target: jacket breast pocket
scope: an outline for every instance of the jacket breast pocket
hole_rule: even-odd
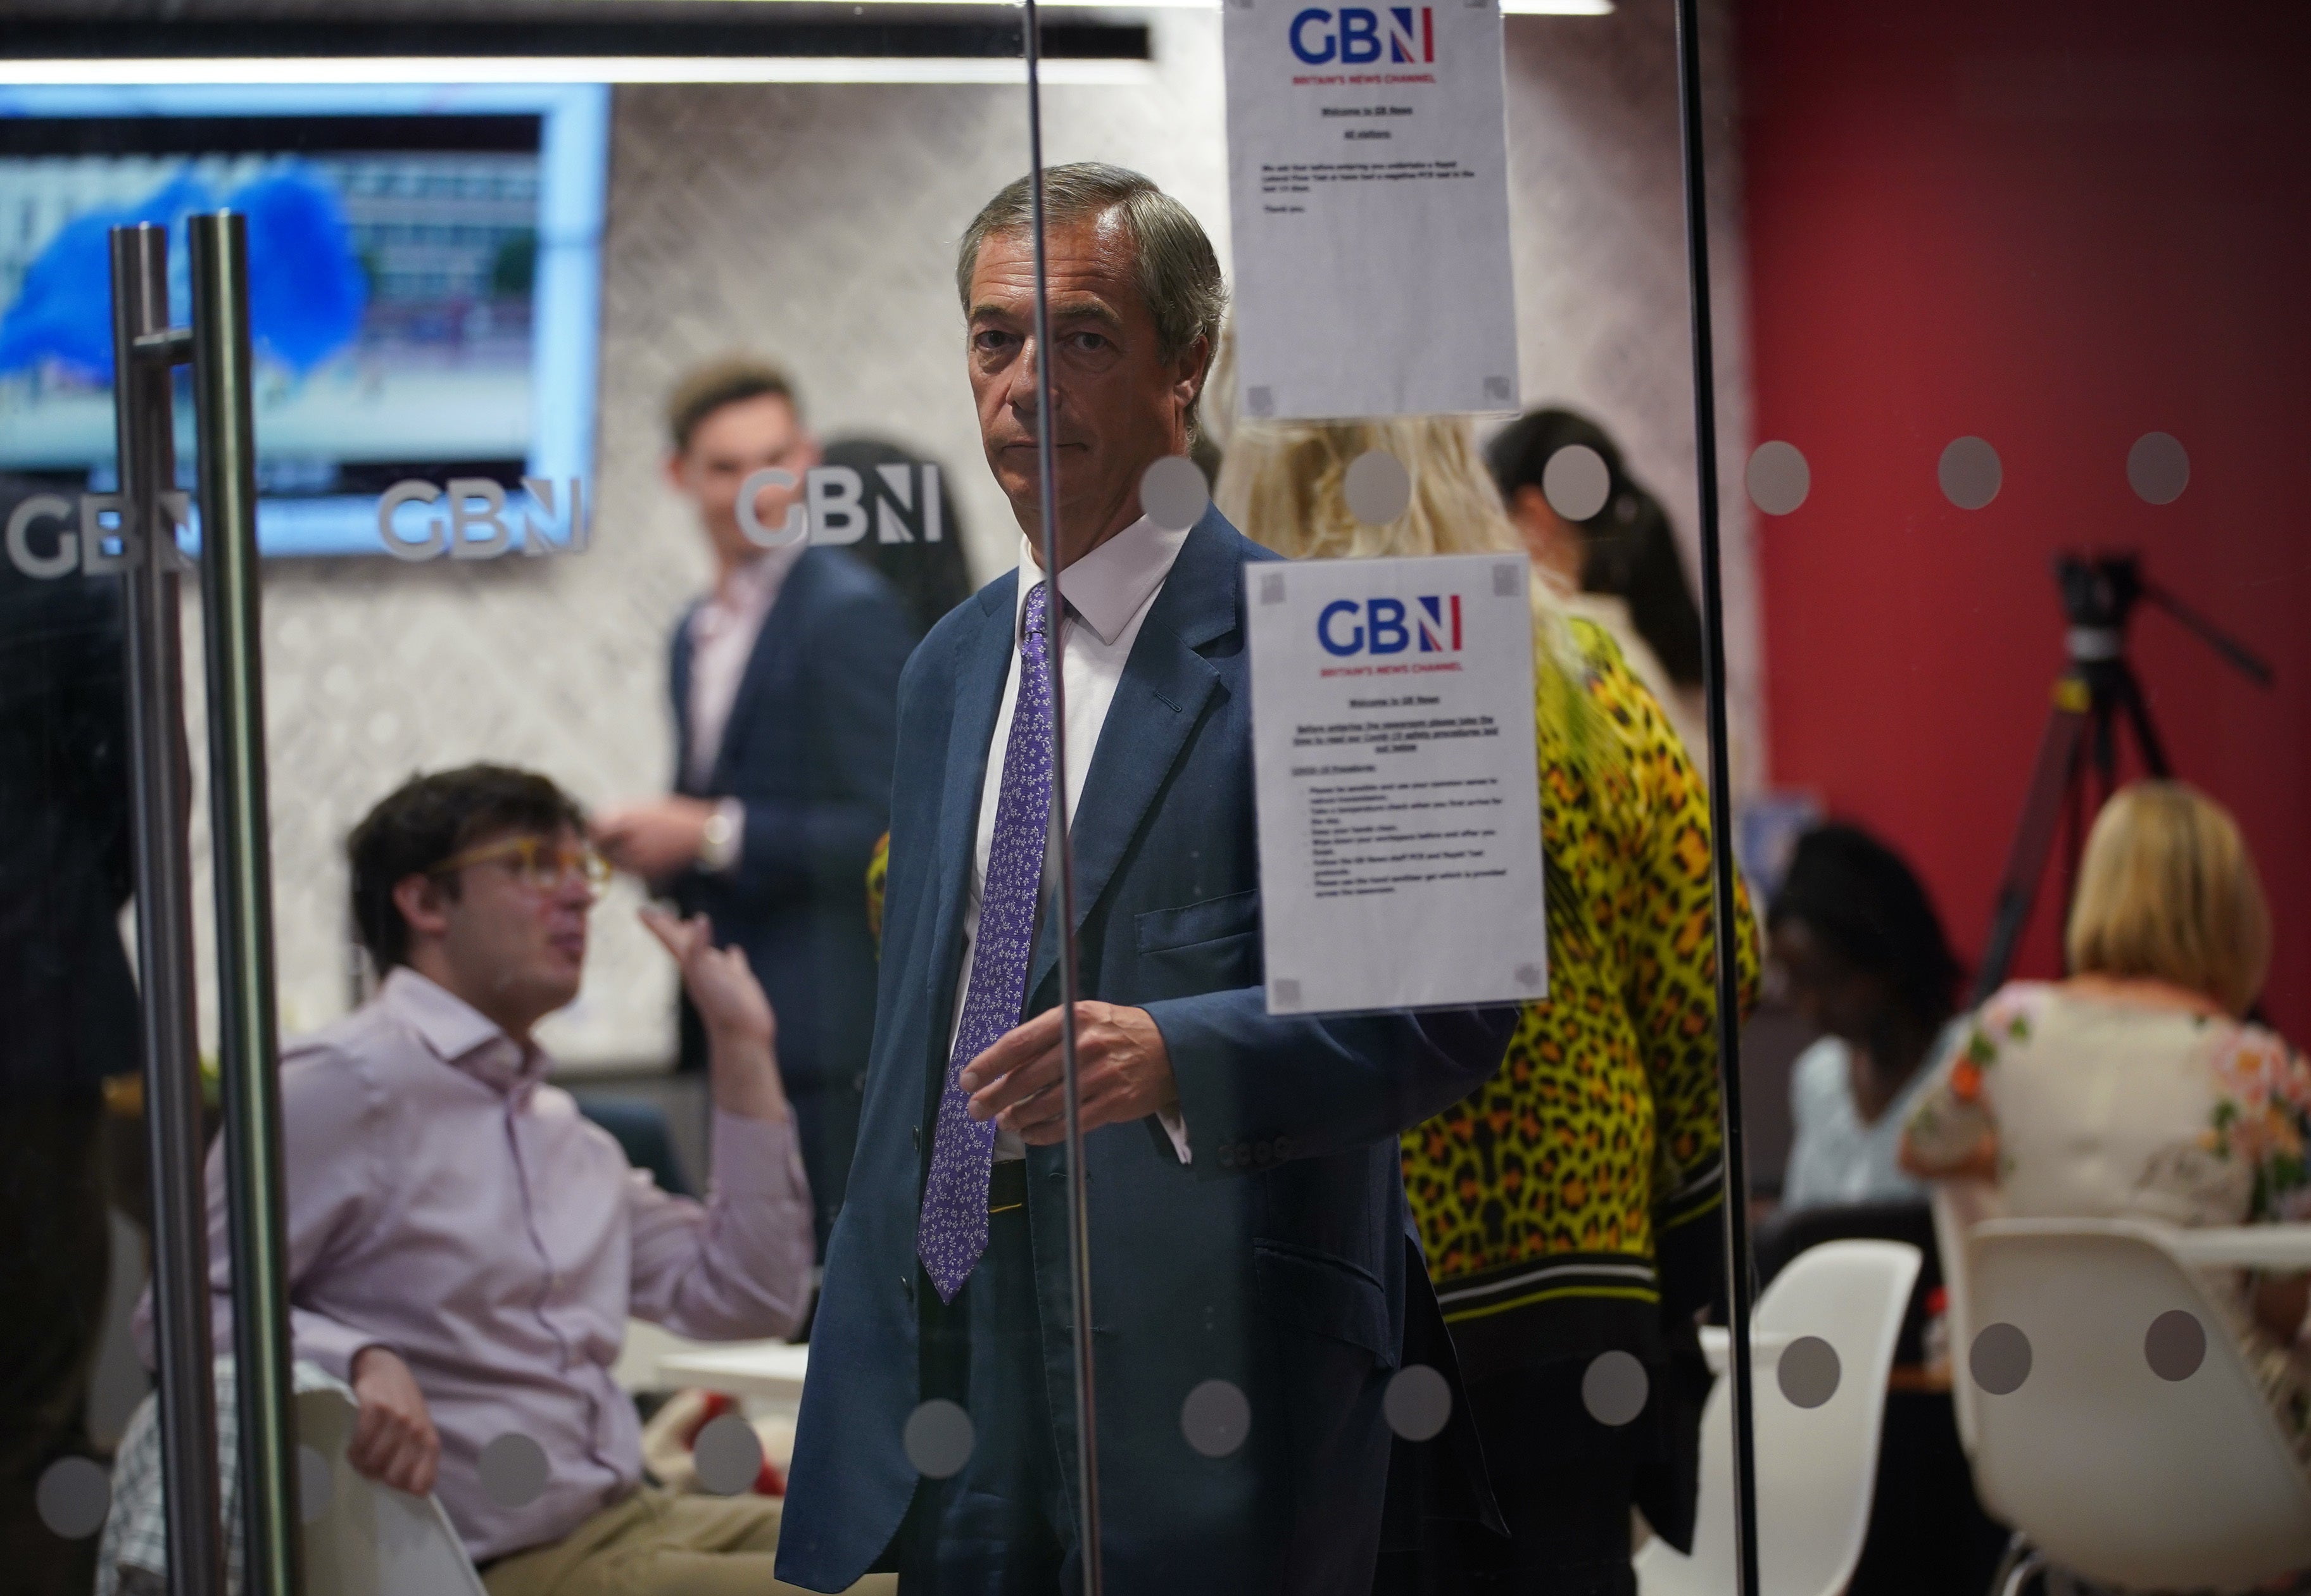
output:
[[[1155,999],[1260,985],[1262,981],[1259,892],[1249,890],[1181,906],[1145,911],[1134,917],[1135,943],[1146,997]]]

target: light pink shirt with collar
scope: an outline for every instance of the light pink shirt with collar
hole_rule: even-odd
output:
[[[768,551],[733,569],[691,613],[687,623],[690,645],[686,777],[693,789],[703,789],[711,780],[727,733],[729,717],[763,626],[807,544],[799,542]]]
[[[700,1339],[757,1338],[788,1334],[807,1303],[814,1248],[809,1193],[789,1125],[716,1112],[713,1123],[714,1192],[705,1205],[663,1192],[562,1092],[542,1082],[552,1060],[534,1045],[525,1050],[462,1000],[407,967],[395,969],[371,1003],[285,1050],[280,1069],[293,1354],[347,1380],[355,1353],[372,1344],[390,1348],[410,1366],[442,1442],[437,1495],[477,1562],[561,1539],[636,1487],[642,1470],[635,1407],[610,1376],[632,1314]],[[480,1484],[481,1451],[508,1434],[536,1440],[549,1463],[544,1492],[519,1508],[501,1505]],[[214,1331],[220,1350],[231,1347],[230,1272],[221,1151],[213,1150],[206,1171]],[[150,1360],[149,1295],[138,1308],[138,1335]]]

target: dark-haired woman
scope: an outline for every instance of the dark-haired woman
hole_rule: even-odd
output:
[[[1598,425],[1574,411],[1544,407],[1504,426],[1486,449],[1487,464],[1534,565],[1566,615],[1593,623],[1613,639],[1633,674],[1654,697],[1697,766],[1705,763],[1701,624],[1667,516],[1657,500],[1628,474],[1619,449]],[[1558,513],[1545,485],[1549,465],[1563,450],[1577,447],[1592,451],[1605,467],[1608,485],[1603,500],[1588,518],[1576,521]]]
[[[1823,1034],[1792,1066],[1791,1095],[1795,1129],[1782,1195],[1784,1209],[1923,1199],[1923,1187],[1898,1164],[1902,1125],[1931,1072],[1924,1067],[1957,1044],[1964,1025],[1952,1018],[1959,968],[1926,890],[1897,852],[1858,827],[1835,824],[1817,827],[1801,837],[1768,918],[1772,963],[1791,1002]]]

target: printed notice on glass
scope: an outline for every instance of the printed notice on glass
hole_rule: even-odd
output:
[[[1522,557],[1461,555],[1246,566],[1268,1011],[1281,1015],[1516,1002],[1547,995],[1547,965],[1529,563]]]
[[[1502,22],[1496,0],[1442,0],[1425,5],[1308,4],[1308,0],[1225,0],[1225,37],[1239,392],[1244,414],[1284,418],[1511,411],[1519,407],[1504,117]]]

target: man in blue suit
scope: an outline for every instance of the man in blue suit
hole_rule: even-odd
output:
[[[1243,615],[1245,563],[1270,558],[1211,510],[1185,533],[1143,517],[1138,487],[1148,465],[1187,450],[1224,301],[1217,259],[1193,216],[1138,174],[1087,164],[1047,173],[1051,349],[1036,348],[1026,181],[999,193],[964,237],[957,270],[985,452],[1025,531],[1039,527],[1037,362],[1050,360],[1064,619],[1060,666],[1083,990],[1078,1014],[1104,1575],[1110,1592],[1361,1592],[1371,1584],[1391,1440],[1381,1408],[1414,1287],[1396,1136],[1477,1086],[1498,1063],[1511,1012],[1278,1019],[1265,1009]],[[780,1576],[814,1590],[838,1590],[871,1568],[896,1569],[903,1592],[1038,1592],[1078,1590],[1070,1283],[1059,1058],[1058,931],[1040,888],[1054,767],[1043,622],[1052,600],[1032,542],[1018,565],[934,628],[903,676],[884,954],[872,1055],[850,1198],[831,1242],[782,1536]]]
[[[781,528],[818,450],[785,376],[763,362],[737,357],[700,367],[678,384],[668,404],[668,483],[693,501],[715,556],[716,585],[674,629],[670,679],[676,740],[675,791],[666,797],[602,811],[596,841],[615,864],[642,876],[689,913],[710,916],[719,945],[741,946],[779,1016],[782,1063],[813,1195],[821,1249],[843,1196],[874,1012],[875,956],[863,878],[887,823],[897,680],[916,634],[899,597],[881,577],[845,550],[797,542],[765,550],[739,516],[740,490],[761,471],[786,472],[786,485],[761,487],[752,507],[757,528]],[[682,1004],[683,1064],[702,1068],[705,1038],[685,998]]]

